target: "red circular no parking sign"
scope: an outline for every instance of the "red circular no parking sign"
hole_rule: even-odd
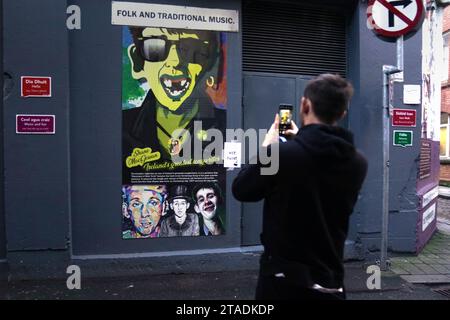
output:
[[[368,5],[367,14],[369,28],[371,28],[377,33],[383,36],[390,37],[399,37],[419,28],[423,21],[425,12],[422,0],[370,0]]]

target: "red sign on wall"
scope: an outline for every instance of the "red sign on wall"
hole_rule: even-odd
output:
[[[393,109],[392,122],[392,126],[414,127],[416,127],[416,114],[417,114],[416,110],[410,109]]]
[[[21,76],[21,97],[51,97],[51,77],[24,76]]]
[[[55,134],[55,115],[40,115],[20,114],[16,114],[16,134]]]

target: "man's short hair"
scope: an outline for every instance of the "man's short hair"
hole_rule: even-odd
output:
[[[344,113],[348,108],[350,100],[353,94],[353,87],[347,80],[336,74],[323,74],[309,81],[304,91],[304,97],[310,100],[314,113],[319,119],[321,121],[327,124],[332,124],[341,118]]]
[[[195,203],[197,203],[197,192],[202,189],[212,189],[218,199],[218,204],[221,204],[223,200],[222,194],[220,188],[216,183],[211,182],[208,182],[204,183],[195,185],[192,191],[192,197]]]

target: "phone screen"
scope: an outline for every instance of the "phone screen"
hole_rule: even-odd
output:
[[[280,118],[279,127],[279,131],[280,135],[284,135],[285,131],[291,128],[292,114],[292,109],[293,109],[292,105],[280,105],[279,108],[279,120]]]

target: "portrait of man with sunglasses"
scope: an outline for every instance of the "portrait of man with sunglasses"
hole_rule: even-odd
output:
[[[225,110],[216,107],[211,98],[206,92],[219,80],[211,75],[213,71],[217,72],[220,59],[220,32],[158,28],[128,27],[132,37],[132,42],[128,47],[128,58],[131,64],[131,75],[134,80],[147,83],[149,90],[140,107],[123,110],[123,156],[127,157],[132,153],[134,148],[151,148],[153,152],[160,152],[160,157],[156,162],[170,161],[174,152],[182,152],[185,142],[189,140],[186,136],[173,137],[174,130],[183,129],[190,133],[191,139],[201,139],[204,146],[206,141],[204,134],[194,134],[194,121],[202,121],[202,133],[211,127],[224,131],[226,124],[226,117]],[[134,173],[141,168],[133,168]],[[191,140],[190,147],[194,145]]]

